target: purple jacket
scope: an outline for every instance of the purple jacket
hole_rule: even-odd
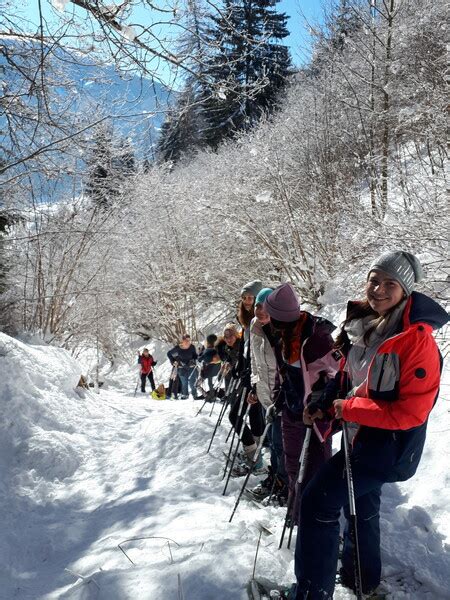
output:
[[[307,317],[301,332],[301,350],[298,364],[288,364],[278,352],[278,370],[280,382],[277,403],[279,407],[284,406],[293,420],[301,420],[304,407],[310,401],[319,397],[325,388],[327,383],[334,378],[339,368],[339,356],[333,349],[333,340],[331,333],[335,328],[333,324],[325,319],[306,313]],[[314,427],[316,433],[322,442],[322,436],[318,427]]]

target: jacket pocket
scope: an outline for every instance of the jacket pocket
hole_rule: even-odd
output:
[[[398,399],[398,393],[400,374],[400,360],[398,354],[394,353],[385,353],[381,354],[376,354],[370,367],[368,382],[368,387],[369,397],[373,399],[392,401]]]

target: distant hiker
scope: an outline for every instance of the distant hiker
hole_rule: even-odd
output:
[[[191,341],[189,334],[184,334],[178,344],[167,353],[167,355],[172,365],[177,364],[177,374],[180,380],[181,388],[181,399],[187,399],[190,391],[195,399],[197,397],[195,388],[196,374],[196,367],[197,353],[195,348]]]
[[[166,393],[164,384],[159,384],[155,390],[153,390],[151,395],[153,399],[158,400],[165,400],[166,398]]]
[[[148,377],[151,385],[152,391],[155,390],[155,384],[153,374],[153,368],[157,363],[149,352],[148,348],[143,348],[142,354],[138,353],[138,362],[141,366],[140,372],[141,380],[141,392],[145,394],[146,388],[146,381]]]
[[[275,392],[276,402],[268,415],[281,412],[281,422],[286,472],[289,480],[289,495],[288,504],[292,519],[296,524],[298,511],[298,502],[301,492],[296,487],[300,456],[306,431],[302,416],[305,405],[321,394],[329,380],[334,378],[339,366],[338,357],[334,351],[331,333],[335,328],[333,324],[324,319],[316,317],[301,309],[299,299],[291,283],[283,283],[265,299],[264,309],[270,316],[272,326],[278,331],[281,338],[281,351],[278,368],[280,383],[279,393]],[[331,455],[331,439],[325,442],[323,437],[326,427],[316,425],[311,439],[304,483],[310,480],[318,469]]]
[[[348,302],[347,315],[336,343],[343,355],[340,371],[322,399],[309,405],[304,411],[304,422],[309,425],[328,415],[358,425],[358,431],[354,437],[351,455],[363,593],[368,593],[379,585],[381,574],[379,515],[381,490],[384,483],[408,480],[416,472],[424,446],[428,416],[438,397],[442,359],[432,333],[450,320],[443,308],[426,295],[412,291],[414,284],[422,278],[421,264],[415,255],[402,251],[384,253],[372,263],[368,273],[365,300]],[[342,449],[322,467],[304,491],[301,503],[300,520],[301,524],[297,540],[295,563],[297,582],[295,600],[333,598],[339,551],[339,519],[342,507],[348,520],[349,516],[348,486],[344,473],[344,454]],[[344,533],[341,578],[343,584],[354,589],[354,549],[348,521]]]
[[[213,391],[214,379],[219,373],[221,366],[221,360],[216,348],[215,345],[218,339],[216,334],[209,334],[206,339],[206,346],[204,347],[199,355],[198,359],[201,365],[201,370],[200,375],[202,379],[207,379],[208,383],[208,391]]]

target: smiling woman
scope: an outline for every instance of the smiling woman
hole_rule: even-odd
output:
[[[442,360],[432,332],[446,324],[449,318],[445,310],[429,297],[413,291],[414,284],[422,279],[422,270],[419,260],[409,252],[395,251],[381,255],[369,268],[365,301],[349,302],[347,316],[336,344],[344,357],[335,380],[327,388],[325,396],[305,408],[304,421],[307,426],[328,413],[332,417],[356,424],[359,428],[353,439],[351,461],[356,502],[357,529],[346,526],[342,557],[341,584],[368,594],[380,584],[381,572],[379,511],[382,485],[387,482],[405,481],[415,475],[424,447],[428,417],[438,397]],[[311,600],[333,596],[339,549],[339,518],[342,507],[349,520],[349,493],[343,473],[345,461],[342,449],[326,463],[307,487],[303,495],[300,516],[301,526],[296,549],[297,600],[307,598]],[[360,574],[355,574],[355,564],[360,564]]]

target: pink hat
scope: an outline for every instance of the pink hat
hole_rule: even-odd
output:
[[[297,320],[300,316],[301,311],[300,306],[300,301],[291,283],[283,283],[268,296],[264,304],[264,308],[273,319],[284,322],[291,322]]]

